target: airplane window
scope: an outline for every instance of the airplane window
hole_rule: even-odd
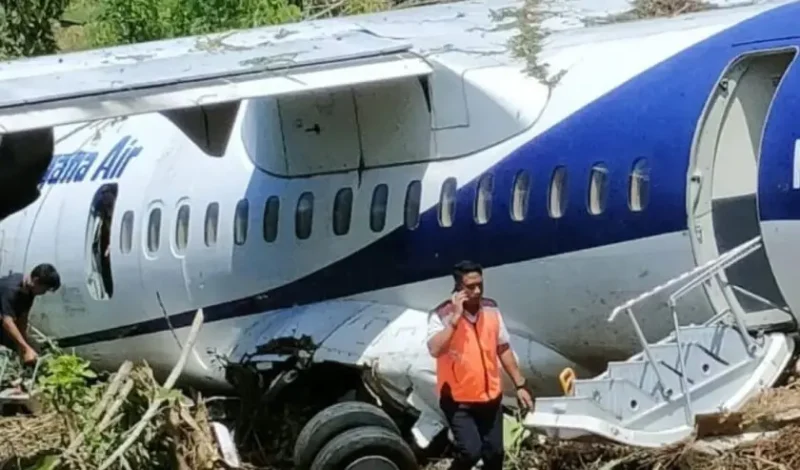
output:
[[[215,245],[217,240],[219,209],[219,203],[215,202],[208,205],[205,217],[205,222],[204,239],[206,246],[210,247]]]
[[[302,240],[310,237],[312,229],[314,197],[311,192],[304,192],[298,200],[295,217],[295,229],[297,238]]]
[[[150,213],[148,224],[147,245],[148,252],[152,254],[158,251],[160,244],[161,213],[161,208],[154,208]]]
[[[415,229],[419,225],[421,196],[421,183],[418,179],[410,183],[407,188],[404,206],[404,223],[407,228],[411,230]]]
[[[385,226],[388,197],[388,186],[385,184],[380,184],[374,188],[370,211],[370,227],[373,232],[379,232],[383,230]]]
[[[489,222],[491,216],[492,204],[492,200],[494,185],[493,175],[489,174],[484,174],[480,179],[478,183],[474,212],[474,219],[477,224],[485,224]]]
[[[629,186],[629,194],[628,201],[630,210],[636,212],[643,211],[647,206],[649,202],[649,181],[650,172],[646,159],[640,158],[635,161],[631,172]]]
[[[589,212],[593,215],[601,215],[605,210],[607,201],[608,187],[608,169],[604,164],[598,163],[591,168],[590,178],[589,196],[587,205]]]
[[[442,186],[439,205],[439,223],[441,227],[448,227],[452,226],[456,207],[455,200],[457,184],[456,179],[451,177],[445,180]]]
[[[126,211],[123,215],[120,233],[120,251],[125,254],[130,253],[132,246],[132,237],[134,221],[134,215],[132,211]]]
[[[279,212],[280,202],[278,196],[270,196],[265,203],[263,227],[263,236],[266,242],[273,242],[277,239],[278,231]]]
[[[550,216],[553,218],[559,218],[563,216],[566,210],[568,201],[567,192],[567,178],[566,167],[560,166],[555,169],[552,177],[550,186],[548,206]]]
[[[247,239],[247,235],[249,218],[249,201],[246,199],[241,199],[237,204],[235,209],[234,224],[234,242],[238,245],[243,245]]]
[[[522,170],[516,174],[512,191],[511,217],[515,221],[520,221],[524,220],[527,214],[530,190],[530,177],[528,171]]]
[[[190,206],[188,204],[184,204],[179,208],[176,219],[175,236],[175,245],[177,253],[182,253],[186,248],[188,244],[190,210]]]
[[[349,230],[351,222],[353,198],[353,192],[351,188],[343,188],[338,191],[334,199],[333,220],[333,230],[336,236],[340,236],[346,234]]]

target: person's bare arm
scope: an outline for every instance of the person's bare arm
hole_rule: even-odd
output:
[[[28,312],[23,314],[18,317],[17,322],[18,329],[21,335],[26,342],[28,341],[28,322],[29,316]]]
[[[18,328],[14,318],[5,314],[2,318],[2,326],[4,330],[18,346],[21,352],[23,353],[32,349]]]
[[[515,356],[509,345],[501,345],[499,349],[501,351],[499,356],[501,364],[506,372],[512,380],[515,386],[520,386],[524,384],[525,380],[524,376],[521,373]]]
[[[501,316],[500,319],[500,325],[498,337],[498,355],[503,368],[510,377],[514,384],[519,405],[524,409],[531,410],[534,408],[534,402],[531,393],[527,388],[525,378],[522,374],[510,344],[510,335]]]

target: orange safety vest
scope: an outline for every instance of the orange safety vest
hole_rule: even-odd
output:
[[[498,338],[500,325],[499,314],[496,303],[489,299],[483,299],[477,322],[473,323],[463,317],[458,321],[447,349],[437,359],[437,389],[440,396],[447,384],[454,401],[460,403],[488,402],[498,398],[502,393],[498,351]],[[452,304],[448,301],[436,309],[434,314],[438,314],[445,322],[452,311]]]

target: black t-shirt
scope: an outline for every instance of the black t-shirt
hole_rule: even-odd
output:
[[[22,274],[17,273],[4,277],[0,278],[0,317],[9,317],[16,318],[23,314],[27,313],[33,304],[34,296],[21,290],[23,278]],[[14,348],[13,342],[10,337],[6,334],[4,328],[0,327],[0,344],[4,346]]]

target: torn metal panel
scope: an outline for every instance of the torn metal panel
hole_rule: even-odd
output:
[[[267,316],[260,317],[243,334],[231,353],[231,359],[238,362],[244,360],[247,356],[259,354],[259,348],[265,345],[286,345],[290,338],[299,341],[305,337],[302,344],[308,345],[312,344],[318,347],[338,328],[352,317],[370,304],[364,302],[332,301],[322,303],[279,310]],[[279,338],[283,342],[275,343]]]

